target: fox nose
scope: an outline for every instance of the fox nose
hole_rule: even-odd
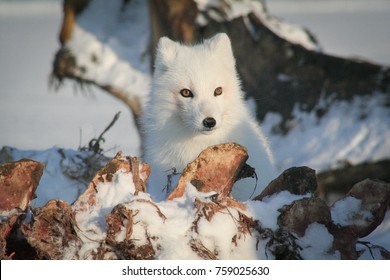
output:
[[[204,119],[203,122],[203,126],[206,128],[212,128],[216,125],[216,121],[215,119],[211,117],[208,117]]]

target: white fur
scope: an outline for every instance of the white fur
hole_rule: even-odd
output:
[[[220,33],[198,45],[192,46],[185,46],[164,37],[159,40],[157,51],[154,76],[152,82],[152,93],[146,106],[142,122],[145,141],[144,146],[144,161],[151,164],[152,172],[148,186],[148,190],[156,201],[163,200],[167,196],[163,191],[167,181],[167,176],[174,167],[179,173],[206,148],[220,143],[235,142],[245,146],[249,152],[248,164],[254,167],[259,178],[257,193],[271,180],[275,178],[275,170],[272,156],[268,143],[259,126],[252,117],[243,99],[243,95],[236,69],[230,41],[226,34]],[[233,194],[237,199],[248,200],[254,189],[255,179],[250,181],[246,180],[245,185],[236,186]],[[207,116],[216,119],[216,126],[212,129],[206,129],[202,123]],[[185,88],[191,90],[194,96],[190,98],[184,98],[179,92]],[[223,93],[219,96],[214,96],[214,90],[218,87],[222,87]]]

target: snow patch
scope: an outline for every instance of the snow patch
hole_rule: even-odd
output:
[[[293,201],[308,197],[308,195],[294,195],[287,191],[283,191],[278,193],[264,198],[263,201],[247,201],[246,204],[248,210],[255,219],[260,221],[263,227],[268,228],[275,231],[278,227],[277,222],[277,218],[281,212],[277,211],[285,205],[290,205]]]
[[[85,195],[76,201],[72,206],[72,208],[75,213],[75,220],[77,224],[77,228],[76,230],[83,243],[83,245],[78,254],[83,258],[88,258],[89,254],[97,250],[97,249],[106,238],[106,223],[105,218],[107,214],[111,213],[112,209],[118,204],[130,201],[133,199],[133,195],[135,191],[135,187],[133,182],[132,173],[126,173],[121,170],[119,170],[114,174],[111,182],[103,182],[99,183],[95,186],[96,190],[93,203],[90,202],[90,195]]]
[[[234,1],[224,1],[225,5],[221,5],[220,1],[210,0],[196,0],[198,8],[201,12],[197,20],[199,25],[206,25],[207,21],[202,12],[207,11],[209,17],[210,17],[217,21],[221,21],[226,20],[230,21],[238,17],[243,17],[248,30],[256,40],[258,37],[246,18],[248,14],[253,13],[271,30],[281,37],[295,44],[299,44],[308,49],[320,51],[320,47],[313,39],[307,30],[295,24],[287,22],[281,19],[271,15],[266,11],[265,7],[261,1],[250,0]],[[223,8],[224,14],[218,14],[212,9],[208,10],[209,7]]]
[[[1,211],[0,214],[0,223],[2,223],[8,220],[11,216],[20,214],[20,211],[16,208],[14,208],[8,211]]]
[[[272,112],[267,114],[262,126],[270,141],[278,167],[282,170],[294,166],[300,166],[305,165],[317,170],[317,172],[330,169],[341,162],[348,162],[352,164],[358,164],[364,162],[385,159],[390,157],[390,115],[388,109],[382,104],[386,104],[386,95],[377,93],[370,96],[357,96],[351,101],[333,101],[331,106],[326,105],[331,101],[321,100],[317,108],[310,112],[301,111],[297,105],[293,111],[294,120],[290,122],[291,128],[288,134],[281,136],[272,133],[273,128],[281,122],[281,116]],[[316,115],[315,110],[327,108],[328,112],[319,119]]]
[[[349,196],[336,202],[331,209],[331,216],[334,223],[343,226],[357,225],[357,226],[361,225],[365,225],[368,221],[374,219],[371,213],[367,211],[361,211],[361,205],[362,201],[353,197]]]
[[[333,243],[333,237],[328,231],[325,225],[317,223],[313,223],[308,226],[305,232],[304,237],[300,238],[297,242],[302,248],[301,254],[304,259],[316,260],[321,259],[340,259],[340,254],[338,251],[334,253],[330,253]]]

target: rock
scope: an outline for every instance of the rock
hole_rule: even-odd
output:
[[[30,160],[21,160],[16,162],[5,163],[0,166],[0,229],[0,259],[12,258],[13,252],[6,252],[7,238],[13,229],[15,224],[19,221],[20,216],[25,213],[30,202],[33,198],[43,172],[44,164]]]
[[[127,213],[120,209],[121,201],[146,190],[146,181],[150,173],[150,166],[141,162],[135,157],[123,157],[120,152],[111,161],[98,171],[86,190],[72,205],[60,200],[51,200],[45,206],[33,210],[33,215],[30,222],[25,222],[21,229],[28,243],[36,252],[38,258],[45,259],[82,259],[86,258],[99,259],[115,259],[123,256],[127,257],[124,249],[121,255],[115,253],[115,246],[107,246],[104,239],[106,228],[100,226],[98,220],[103,219],[109,205],[105,204],[104,188],[113,188],[113,192],[106,193],[115,197],[119,202],[112,216],[107,217],[108,230],[107,237],[107,243],[112,245],[115,238],[116,227],[124,220],[118,219]],[[115,189],[118,185],[123,187],[124,183],[115,181],[121,173],[131,174],[131,176],[123,177],[133,180],[133,184],[129,184],[129,191],[131,195],[121,199]],[[133,217],[129,213],[126,218]],[[98,189],[104,192],[98,194]],[[113,197],[107,199],[109,203]],[[119,217],[115,220],[115,214]]]
[[[2,208],[0,229],[1,259],[13,258],[16,251],[7,252],[11,238],[18,236],[31,248],[32,258],[47,259],[160,259],[184,256],[189,258],[212,259],[225,259],[244,255],[253,258],[299,259],[316,257],[350,259],[367,258],[384,259],[389,258],[390,254],[385,248],[358,240],[370,233],[382,222],[390,200],[390,184],[367,179],[353,186],[346,196],[330,207],[321,199],[315,196],[317,188],[314,170],[306,167],[296,167],[287,170],[272,182],[256,200],[287,190],[298,197],[282,193],[274,209],[264,201],[242,203],[229,196],[233,183],[245,174],[246,149],[239,145],[231,143],[208,148],[195,160],[187,166],[169,200],[158,203],[153,202],[146,192],[146,182],[150,173],[150,166],[133,157],[123,157],[120,153],[98,172],[85,192],[72,205],[60,200],[51,200],[44,207],[33,209],[31,218],[18,224],[20,217],[24,214],[43,169],[43,165],[28,160],[1,166],[0,171],[1,203]],[[262,223],[261,218],[255,218],[259,210],[253,207],[271,210],[277,221]],[[187,182],[191,182],[194,187],[184,196]],[[20,187],[20,191],[12,192],[12,186]],[[178,230],[178,223],[185,225]],[[319,235],[325,240],[316,240]]]
[[[259,235],[259,241],[263,241],[267,240],[266,243],[266,256],[268,259],[268,252],[270,252],[273,257],[277,260],[299,260],[303,259],[301,253],[302,248],[297,244],[297,239],[299,239],[289,232],[280,228],[274,231],[268,229],[264,229],[259,224],[256,228],[256,230]]]
[[[77,208],[76,212],[84,211],[86,207],[95,205],[96,187],[99,183],[107,182],[111,182],[114,177],[114,175],[118,170],[122,170],[126,173],[133,173],[133,180],[135,187],[135,194],[146,191],[146,183],[151,171],[149,164],[139,162],[138,158],[134,157],[123,157],[121,152],[120,152],[100,170],[99,170],[86,190],[73,204],[75,210]]]
[[[286,190],[293,194],[299,195],[303,195],[309,193],[315,194],[317,188],[317,184],[316,175],[314,170],[308,167],[293,167],[286,170],[278,177],[269,183],[269,185],[256,197],[252,200],[263,200],[264,197],[269,196],[282,191]]]
[[[333,239],[332,252],[339,251],[340,253],[340,259],[345,260],[356,260],[358,257],[358,253],[356,249],[356,243],[358,239],[356,234],[349,228],[341,228],[331,223],[328,228],[329,232],[332,234],[334,241]]]
[[[6,163],[0,166],[0,211],[9,211],[16,208],[25,211],[31,200],[39,183],[39,181],[43,173],[44,164],[30,160],[22,160],[10,163]]]
[[[338,219],[339,223],[342,222],[341,226],[350,228],[359,238],[366,236],[372,232],[383,220],[387,210],[390,199],[390,184],[384,182],[367,179],[354,185],[344,198],[337,201],[333,204],[332,209],[334,211],[334,215],[338,214]],[[343,210],[343,203],[346,204],[344,207],[351,210],[348,212],[344,212],[344,214],[347,216],[343,217]]]
[[[331,208],[332,222],[329,228],[330,233],[334,236],[333,249],[340,251],[342,259],[356,259],[360,256],[356,250],[356,244],[359,239],[371,233],[382,222],[387,209],[390,197],[390,184],[374,180],[366,179],[354,185],[345,197],[336,201]],[[381,255],[385,258],[388,253],[384,248],[381,252],[385,252]]]
[[[21,215],[19,211],[14,211],[16,212],[11,212],[6,216],[2,214],[1,214],[0,235],[0,259],[12,259],[15,252],[7,252],[7,239],[15,225],[19,219],[20,215]]]
[[[235,143],[228,143],[210,147],[209,147],[200,153],[200,155],[184,169],[183,173],[180,178],[178,184],[171,194],[169,195],[168,200],[183,196],[186,186],[188,182],[195,186],[198,191],[203,192],[217,192],[220,197],[227,197],[231,191],[234,183],[238,178],[248,158],[247,149],[240,145]]]
[[[295,201],[291,204],[284,207],[280,209],[281,213],[278,218],[278,223],[279,227],[283,229],[296,234],[301,237],[304,236],[305,232],[307,228],[310,224],[315,223],[323,224],[327,226],[331,221],[331,216],[329,208],[324,201],[318,198],[303,198]]]
[[[23,226],[23,232],[26,237],[29,244],[36,249],[39,259],[57,260],[73,258],[75,254],[81,245],[78,237],[75,231],[76,225],[73,213],[70,205],[64,201],[58,200],[50,200],[44,207],[34,209],[33,220],[30,224]]]

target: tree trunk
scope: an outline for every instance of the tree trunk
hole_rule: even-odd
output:
[[[160,1],[150,1],[151,10],[157,9],[165,13],[151,14],[153,22],[165,22],[165,29],[157,28],[152,24],[153,32],[153,47],[158,37],[168,36],[172,39],[187,42],[191,37],[195,41],[210,37],[219,32],[226,32],[231,39],[233,49],[244,90],[249,96],[254,98],[257,105],[257,118],[262,121],[268,112],[276,112],[282,116],[282,121],[274,132],[286,134],[289,129],[288,123],[294,118],[292,112],[295,106],[304,111],[310,112],[314,110],[318,118],[322,117],[327,111],[333,102],[328,102],[327,107],[318,108],[319,99],[345,100],[350,101],[355,96],[371,95],[375,92],[381,92],[386,94],[390,93],[390,69],[372,63],[328,55],[317,51],[309,50],[302,46],[288,41],[269,29],[263,21],[253,13],[245,17],[239,17],[232,20],[216,21],[208,18],[208,24],[200,27],[195,20],[181,22],[178,16],[167,17]],[[179,7],[188,9],[192,7],[191,1],[185,1],[186,5]],[[193,30],[193,34],[189,35],[190,30]],[[249,24],[251,30],[247,29]],[[222,15],[224,11],[219,11]]]

